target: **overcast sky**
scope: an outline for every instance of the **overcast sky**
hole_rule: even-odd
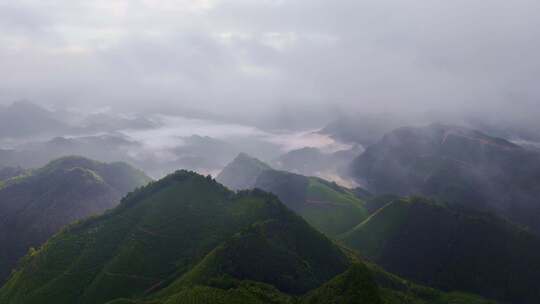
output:
[[[198,0],[0,0],[0,101],[5,102],[23,98],[42,103],[61,105],[110,106],[131,109],[160,105],[178,105],[232,113],[260,113],[268,108],[279,109],[285,104],[311,108],[377,111],[481,111],[489,115],[512,115],[518,119],[537,116],[540,112],[540,1],[536,0]]]

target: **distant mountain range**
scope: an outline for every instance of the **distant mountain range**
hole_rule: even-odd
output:
[[[4,138],[33,137],[41,135],[54,134],[63,130],[68,129],[68,125],[56,118],[54,113],[32,103],[24,101],[19,101],[7,106],[0,106],[0,138]]]
[[[448,203],[474,209],[487,210],[540,233],[540,201],[540,153],[525,149],[504,139],[489,136],[480,132],[466,128],[436,124],[425,127],[407,127],[398,129],[387,134],[378,142],[370,147],[354,161],[352,169],[354,177],[371,191],[377,194],[390,193],[400,195],[419,194],[437,198]]]
[[[408,124],[407,120],[388,114],[376,114],[369,115],[357,113],[356,114],[342,115],[338,118],[330,122],[319,131],[322,134],[328,135],[337,140],[344,142],[359,144],[366,147],[375,143],[386,133],[391,131],[394,129]]]
[[[319,148],[307,147],[290,151],[280,156],[271,163],[276,169],[283,170],[304,175],[320,177],[329,180],[335,181],[343,185],[351,186],[352,182],[349,175],[349,168],[353,160],[363,152],[362,148],[358,146],[353,146],[352,148],[333,152],[322,152]]]
[[[103,132],[112,132],[127,129],[149,129],[157,126],[155,123],[147,119],[140,117],[130,117],[114,115],[105,113],[87,114],[83,115],[76,112],[58,111],[53,111],[34,103],[27,101],[18,101],[8,105],[0,105],[0,139],[6,138],[17,139],[36,139],[46,137],[50,137],[81,134],[89,134]]]
[[[119,160],[126,161],[133,160],[129,156],[129,151],[136,151],[140,148],[140,144],[130,140],[123,136],[117,135],[95,135],[97,136],[67,137],[55,137],[49,140],[32,142],[20,145],[11,149],[0,149],[0,167],[5,166],[22,166],[26,168],[37,168],[45,165],[52,160],[62,157],[72,155],[78,155],[102,161],[115,161]]]
[[[327,135],[352,149],[335,152],[309,147],[284,152],[272,139],[187,135],[181,132],[182,120],[159,131],[150,119],[102,114],[83,115],[71,121],[54,112],[24,101],[0,108],[0,124],[17,130],[4,129],[0,136],[4,143],[25,142],[0,151],[0,284],[0,303],[16,304],[67,303],[118,304],[225,303],[323,304],[330,303],[423,304],[481,304],[496,303],[484,298],[511,304],[534,304],[539,302],[540,258],[540,150],[534,148],[535,132],[479,124],[477,129],[437,123],[420,127],[401,127],[403,121],[390,116],[343,116],[318,132]],[[102,163],[84,157],[110,161],[126,161],[158,177],[177,168],[200,170],[204,176],[183,169],[154,182],[142,172],[123,162]],[[225,166],[215,180],[209,174]],[[267,163],[240,151],[253,152]],[[35,119],[37,128],[27,128]],[[523,146],[513,139],[526,140]]]
[[[42,168],[25,172],[21,175],[15,176],[0,182],[0,281],[4,280],[15,265],[18,259],[28,252],[29,248],[39,246],[64,226],[76,220],[100,213],[117,205],[122,196],[138,187],[145,185],[151,180],[143,173],[123,163],[102,163],[79,157],[67,157],[53,161]]]
[[[115,114],[107,112],[87,113],[74,110],[50,110],[37,104],[26,101],[21,101],[8,105],[0,105],[0,168],[7,166],[29,169],[43,166],[53,159],[70,155],[78,155],[106,162],[123,161],[142,169],[148,174],[154,177],[161,177],[179,168],[194,170],[207,174],[218,172],[226,163],[243,149],[261,151],[261,154],[275,157],[281,153],[278,145],[258,139],[237,137],[226,140],[196,134],[196,130],[175,136],[170,134],[175,127],[180,128],[175,120],[193,124],[185,128],[195,127],[200,129],[201,122],[182,116],[165,118],[155,113],[151,114],[131,115]],[[216,122],[209,121],[205,123],[211,124]]]
[[[70,226],[50,239],[42,248],[27,255],[9,280],[0,290],[0,302],[14,304],[47,303],[135,303],[139,304],[176,303],[380,303],[467,303],[492,303],[474,296],[458,293],[446,293],[413,284],[362,261],[356,254],[339,246],[312,228],[302,219],[286,207],[273,195],[257,190],[234,193],[207,177],[184,171],[179,171],[126,196],[119,206],[101,216],[88,219]]]
[[[21,166],[28,168],[35,168],[43,166],[51,160],[68,155],[78,155],[107,162],[116,161],[123,161],[134,165],[144,170],[153,176],[161,176],[171,171],[175,168],[219,170],[233,157],[238,153],[232,145],[216,139],[194,135],[180,139],[184,143],[166,151],[168,156],[160,157],[158,151],[149,150],[141,143],[119,133],[70,137],[58,136],[48,140],[25,143],[10,149],[0,149],[0,169],[4,166],[14,167]],[[217,150],[219,155],[215,155]]]

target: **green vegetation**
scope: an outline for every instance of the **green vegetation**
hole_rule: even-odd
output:
[[[303,217],[309,224],[329,236],[334,236],[346,232],[366,218],[368,214],[363,202],[353,191],[316,177],[309,177],[284,171],[275,170],[262,162],[245,154],[241,154],[225,168],[216,179],[228,187],[236,189],[258,188],[275,194],[288,207]]]
[[[334,236],[346,232],[366,218],[368,214],[364,206],[364,202],[355,196],[353,192],[334,183],[328,182],[319,178],[311,177],[307,177],[283,171],[268,170],[262,173],[257,179],[255,186],[262,189],[276,194],[288,207],[292,209],[300,215],[311,225],[329,236]]]
[[[380,265],[387,270],[412,280],[450,291],[458,290],[470,292],[512,303],[536,303],[540,296],[540,291],[535,287],[540,278],[540,240],[534,235],[492,215],[469,211],[457,211],[423,198],[414,197],[407,199],[395,200],[373,214],[369,218],[349,232],[341,236],[343,243]]]
[[[174,278],[186,273],[218,245],[245,227],[260,220],[284,217],[296,217],[272,196],[259,191],[233,193],[215,182],[192,173],[179,172],[127,196],[118,208],[100,217],[90,219],[69,227],[62,233],[55,236],[11,278],[0,294],[0,300],[27,303],[38,303],[45,297],[57,302],[101,303],[120,297],[142,296],[148,291],[158,287]],[[336,267],[328,276],[335,275],[340,269]],[[30,294],[23,290],[34,290]],[[59,292],[66,289],[71,292]]]
[[[352,191],[335,184],[316,177],[307,177],[300,175],[283,171],[267,170],[260,174],[255,185],[255,187],[274,193],[290,208],[299,214],[309,223],[322,232],[329,236],[334,236],[346,232],[366,218],[368,214],[363,201],[356,197]]]
[[[400,204],[394,203],[390,203],[377,211],[366,220],[351,230],[339,237],[351,248],[362,248],[361,252],[366,256],[375,259],[380,255],[384,248],[382,246],[387,245],[384,241],[398,233],[405,221],[409,215],[407,208]],[[374,218],[378,218],[379,213],[384,213],[384,221],[371,220]],[[364,231],[369,231],[369,233],[365,233]]]
[[[28,251],[31,246],[39,246],[64,226],[72,222],[90,215],[98,214],[117,205],[123,194],[147,183],[149,179],[142,172],[122,163],[106,164],[79,157],[66,157],[51,162],[47,166],[6,180],[0,190],[0,283],[6,278],[18,260]]]
[[[104,163],[79,156],[68,156],[52,161],[41,169],[36,170],[36,175],[46,175],[61,170],[68,170],[74,168],[84,168],[94,172],[115,189],[123,194],[133,190],[135,184],[135,187],[146,185],[151,179],[143,172],[123,162]]]
[[[315,288],[345,270],[349,262],[345,255],[327,239],[321,234],[317,232],[298,216],[289,211],[278,219],[271,219],[256,223],[239,233],[235,235],[224,244],[218,247],[198,265],[195,269],[179,281],[183,284],[188,283],[212,283],[220,285],[226,282],[225,278],[239,278],[271,284],[281,291],[291,294],[301,294]],[[215,281],[216,277],[221,280]]]
[[[306,295],[302,302],[307,304],[316,303],[338,304],[349,303],[365,303],[378,304],[383,303],[379,289],[375,281],[373,280],[371,272],[362,264],[355,263],[347,270],[322,286]]]
[[[306,198],[306,205],[298,211],[309,223],[321,231],[331,236],[335,236],[349,230],[366,218],[368,214],[363,201],[358,198],[349,190],[318,178],[310,177],[307,189]]]
[[[210,178],[185,171],[180,171],[128,194],[118,207],[100,216],[90,218],[68,226],[37,250],[32,250],[21,262],[17,270],[0,290],[0,303],[20,304],[45,303],[140,304],[243,303],[308,304],[345,303],[446,303],[441,300],[451,295],[410,283],[363,262],[354,252],[339,247],[282,204],[274,195],[259,190],[232,192]]]
[[[365,206],[367,210],[370,215],[374,213],[393,201],[398,200],[402,197],[400,197],[395,195],[381,195],[377,196],[370,196],[365,198]]]

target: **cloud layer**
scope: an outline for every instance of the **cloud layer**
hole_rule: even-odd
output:
[[[0,6],[0,100],[6,102],[22,98],[58,105],[95,107],[110,106],[132,109],[141,109],[161,105],[190,107],[229,114],[259,114],[284,107],[376,111],[390,111],[399,113],[430,112],[482,113],[491,117],[510,116],[514,119],[532,119],[539,114],[540,92],[540,2],[531,0],[450,1],[346,0],[260,0],[124,0],[70,1],[6,0]]]

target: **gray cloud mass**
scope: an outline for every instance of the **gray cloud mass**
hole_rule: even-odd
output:
[[[112,107],[124,109],[146,109],[159,105],[173,107],[177,105],[230,115],[259,115],[287,107],[327,110],[411,113],[426,112],[479,113],[491,118],[510,116],[515,119],[534,121],[539,113],[540,97],[540,2],[531,0],[502,1],[380,0],[355,1],[351,0],[260,0],[162,0],[72,1],[4,0],[0,4],[0,103],[25,98],[40,103],[59,106]]]

